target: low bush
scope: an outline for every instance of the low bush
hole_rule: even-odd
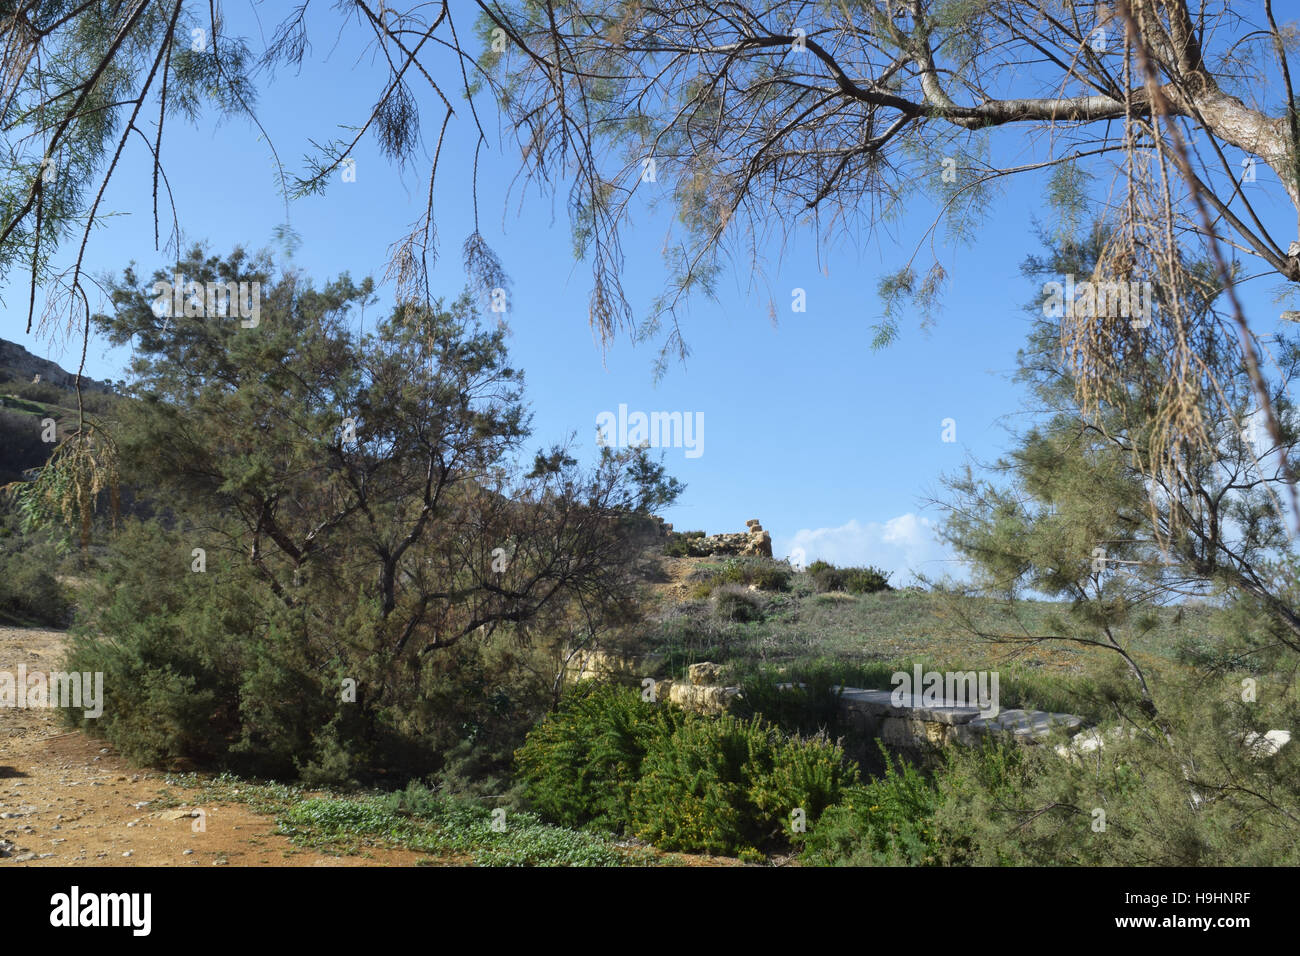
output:
[[[0,619],[23,625],[42,625],[50,627],[62,627],[68,623],[71,606],[66,590],[49,569],[59,561],[53,549],[29,547],[17,551],[0,552]]]
[[[701,567],[691,574],[691,578],[697,582],[690,595],[696,599],[708,599],[715,590],[727,585],[754,586],[759,590],[775,592],[789,590],[793,570],[786,564],[765,558],[751,557],[733,557],[718,565]]]
[[[745,721],[726,715],[717,719],[696,718],[685,721],[670,737],[656,738],[643,761],[641,777],[632,791],[631,817],[634,834],[666,849],[752,855],[755,850],[788,845],[795,837],[795,813],[805,826],[812,827],[825,808],[839,801],[845,788],[857,780],[857,771],[846,762],[840,748],[826,740],[788,738],[773,726],[757,719]]]
[[[801,857],[804,863],[815,865],[893,865],[916,866],[941,864],[944,854],[934,817],[940,798],[938,790],[913,766],[904,762],[891,760],[882,747],[885,769],[883,777],[847,789],[839,803],[827,809],[815,827],[810,828]]]
[[[635,691],[609,687],[586,687],[535,728],[515,757],[521,787],[535,809],[553,823],[631,833],[664,849],[739,854],[791,844],[793,812],[799,810],[808,826],[858,778],[839,747],[824,738],[789,737],[763,719],[705,718],[643,701]]]
[[[761,599],[747,588],[737,585],[726,585],[713,592],[713,615],[720,621],[743,623],[759,621],[763,619],[763,612]]]
[[[668,737],[685,716],[679,711],[644,701],[635,690],[584,683],[571,691],[558,711],[536,725],[514,757],[523,794],[548,820],[570,827],[588,826],[618,832],[629,826],[629,799],[645,755],[654,739]]]
[[[690,541],[705,537],[705,531],[690,531],[686,532],[668,532],[664,547],[664,554],[673,557],[690,557]]]
[[[889,573],[871,566],[861,567],[838,568],[827,562],[818,560],[809,565],[807,571],[815,591],[823,593],[830,592],[847,592],[853,594],[869,594],[892,589],[888,582]]]

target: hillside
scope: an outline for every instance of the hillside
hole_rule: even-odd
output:
[[[50,455],[51,443],[43,440],[43,420],[53,418],[60,438],[77,413],[76,376],[50,360],[40,358],[18,343],[0,339],[0,486],[21,479],[24,471],[42,466]],[[108,384],[87,378],[82,381],[83,400],[90,412],[103,410],[111,399],[112,389]]]

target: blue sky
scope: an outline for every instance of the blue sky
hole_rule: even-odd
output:
[[[703,454],[691,458],[681,448],[665,450],[667,469],[689,487],[665,517],[680,530],[737,531],[755,517],[772,533],[777,557],[801,546],[809,559],[879,564],[905,584],[913,570],[933,575],[956,569],[929,527],[939,516],[924,500],[940,493],[939,476],[971,458],[991,461],[1009,445],[1007,426],[1022,426],[1022,391],[1008,380],[1029,324],[1022,307],[1034,292],[1018,272],[1021,261],[1038,247],[1032,222],[1047,215],[1039,179],[1025,177],[1000,194],[974,246],[939,250],[950,277],[937,323],[927,331],[906,320],[899,341],[881,351],[871,349],[872,327],[881,317],[876,281],[904,263],[934,212],[920,205],[903,225],[818,254],[811,231],[796,233],[777,265],[779,249],[767,249],[767,281],[752,286],[746,262],[724,275],[717,303],[694,300],[683,324],[692,356],[653,382],[654,347],[621,340],[602,355],[587,323],[590,268],[573,260],[563,197],[504,201],[519,164],[509,137],[491,142],[479,161],[480,230],[504,262],[513,282],[508,315],[512,361],[526,372],[527,396],[535,413],[533,447],[576,433],[580,451],[595,456],[595,419],[603,410],[680,411],[704,416]],[[251,123],[243,118],[190,126],[174,120],[162,155],[188,241],[203,240],[218,254],[235,246],[274,247],[273,230],[284,218],[267,147]],[[343,271],[382,278],[389,246],[422,214],[428,164],[401,172],[388,163],[368,136],[355,151],[356,182],[333,181],[326,195],[295,201],[289,214],[302,242],[293,260],[319,283]],[[346,34],[337,45],[318,43],[299,74],[284,70],[262,92],[257,111],[290,171],[300,171],[310,143],[347,135],[337,124],[363,121],[383,77]],[[133,143],[104,205],[121,215],[93,237],[87,259],[92,271],[118,271],[134,259],[146,274],[167,263],[154,249],[149,167],[142,142]],[[434,276],[440,291],[452,297],[465,285],[459,248],[473,223],[468,183],[474,141],[472,125],[464,118],[452,122],[435,200],[442,255]],[[625,287],[640,317],[663,284],[665,217],[645,211],[625,235]],[[27,276],[19,274],[5,289],[0,335],[74,369],[77,342],[63,348],[24,333]],[[129,354],[92,340],[87,371],[97,378],[120,378]],[[230,23],[259,52],[263,41],[244,4],[229,4]],[[806,289],[807,312],[791,312],[791,289]],[[1276,177],[1261,165],[1256,190],[1277,190]],[[426,145],[439,119],[430,108],[423,115]],[[941,440],[945,418],[955,420],[956,442]],[[1276,316],[1262,292],[1247,301]],[[381,287],[381,308],[392,304],[391,287]],[[768,315],[769,288],[777,306],[777,324]]]

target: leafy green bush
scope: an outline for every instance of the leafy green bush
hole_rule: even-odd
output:
[[[689,557],[689,551],[688,544],[685,537],[671,533],[667,537],[664,548],[664,554],[671,557]]]
[[[839,747],[827,741],[791,739],[761,720],[743,721],[725,715],[718,719],[694,718],[686,720],[671,736],[656,739],[645,756],[641,776],[632,792],[632,828],[636,835],[664,848],[717,853],[745,853],[790,842],[793,812],[802,809],[807,825],[812,825],[825,808],[838,800],[844,788],[856,780],[856,770],[846,763]]]
[[[827,562],[819,560],[812,563],[807,568],[814,590],[821,593],[842,591],[854,594],[868,594],[892,589],[888,582],[889,573],[871,566],[861,567],[838,568]]]
[[[385,781],[438,774],[500,784],[527,729],[546,711],[550,684],[511,638],[462,643],[428,659],[402,696],[369,692],[393,680],[380,657],[367,651],[382,644],[368,605],[340,606],[328,594],[329,582],[304,581],[298,593],[318,613],[337,612],[336,625],[349,639],[341,647],[324,641],[314,617],[306,611],[278,606],[252,568],[209,552],[205,573],[192,572],[188,557],[194,538],[153,523],[129,522],[109,546],[87,602],[95,611],[92,620],[76,628],[69,659],[72,669],[105,672],[105,712],[99,719],[84,721],[85,730],[106,738],[133,762],[162,766],[179,757],[249,775],[321,785],[366,781],[381,767]],[[343,699],[344,679],[356,681],[355,703]]]
[[[809,828],[802,855],[804,863],[818,865],[936,865],[943,862],[943,853],[934,817],[940,798],[938,791],[909,763],[891,760],[885,753],[885,776],[845,790],[840,802],[828,808],[816,825]]]
[[[676,532],[671,531],[667,533],[664,549],[666,555],[674,557],[691,557],[691,542],[706,537],[705,531],[698,531]]]
[[[590,826],[618,832],[630,823],[628,804],[646,753],[654,740],[668,737],[685,716],[679,711],[644,701],[635,690],[584,683],[570,692],[558,712],[549,716],[534,728],[514,757],[524,796],[549,820],[569,827]]]
[[[720,853],[737,853],[790,843],[791,813],[799,807],[810,824],[857,778],[856,769],[846,762],[840,748],[823,738],[788,737],[763,720],[711,719],[643,701],[634,690],[587,685],[533,730],[515,758],[524,793],[546,819],[567,826],[592,826],[618,832],[627,831],[666,849]]]

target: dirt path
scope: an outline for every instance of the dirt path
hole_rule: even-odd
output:
[[[205,832],[194,831],[198,819],[185,815],[196,807],[160,808],[166,785],[162,774],[137,771],[100,742],[79,732],[66,733],[54,710],[0,707],[0,867],[21,866],[334,866],[413,865],[427,856],[406,850],[375,849],[361,855],[336,857],[296,847],[285,837],[277,835],[275,821],[235,802],[203,805]],[[22,663],[29,672],[58,670],[66,635],[57,631],[0,627],[0,671],[15,674]],[[168,788],[183,799],[188,791]]]

